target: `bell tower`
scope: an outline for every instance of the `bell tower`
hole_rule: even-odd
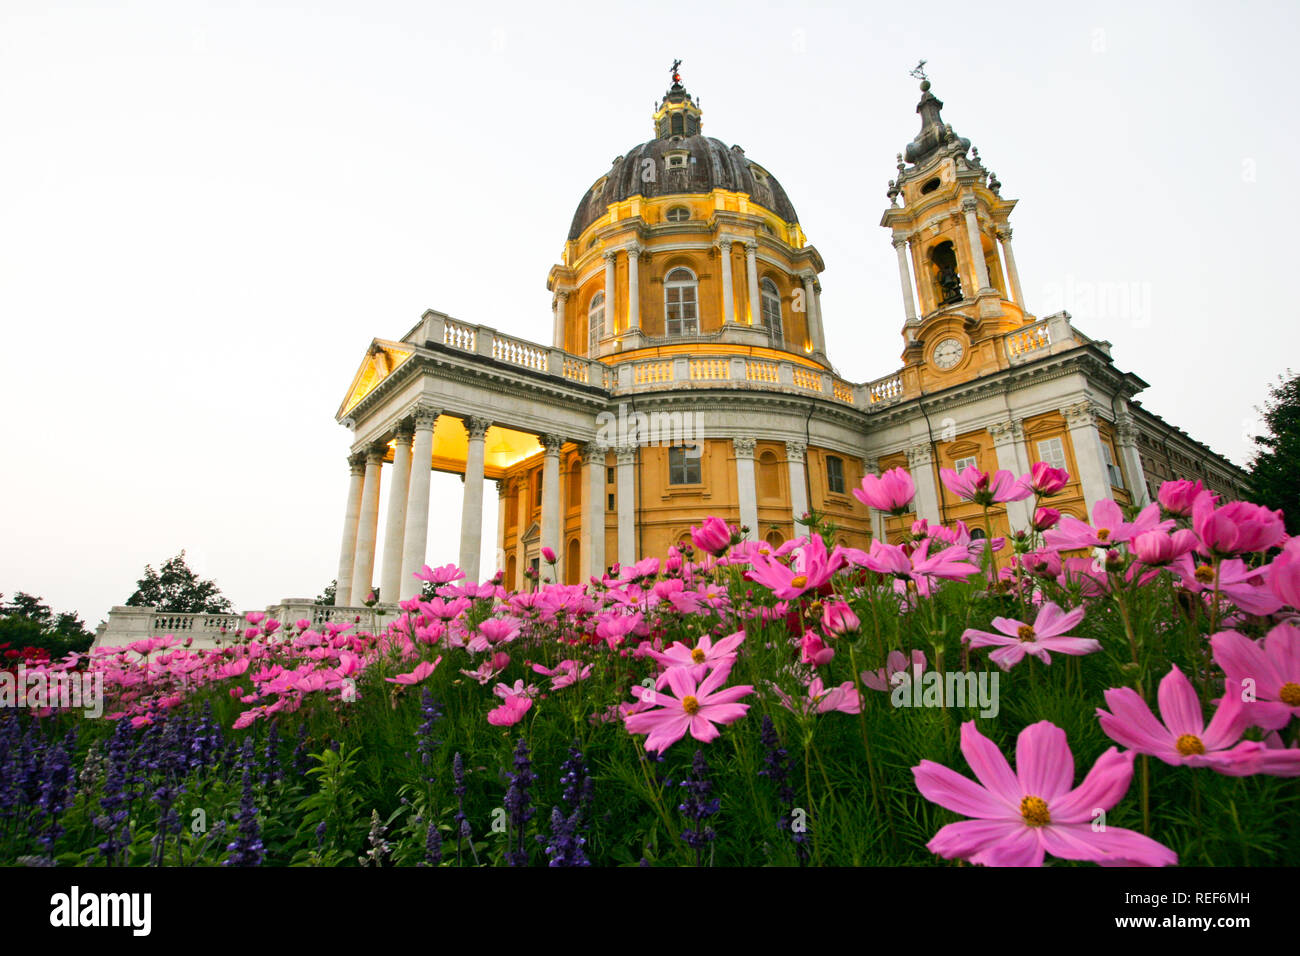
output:
[[[915,367],[923,390],[928,391],[971,379],[997,367],[996,338],[1034,320],[1027,312],[1011,249],[1009,217],[1017,202],[1000,197],[1001,182],[984,165],[969,139],[957,135],[941,116],[943,104],[932,91],[921,63],[911,74],[920,79],[921,98],[915,110],[921,117],[921,130],[897,158],[897,178],[890,181],[887,193],[890,203],[880,223],[890,229],[897,256],[904,303],[904,366]]]

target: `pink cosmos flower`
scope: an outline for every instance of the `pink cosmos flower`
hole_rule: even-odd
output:
[[[414,572],[414,576],[418,579],[437,584],[446,584],[466,577],[465,572],[461,571],[456,565],[450,563],[435,569],[425,564],[419,572]]]
[[[832,554],[827,553],[824,542],[819,534],[812,534],[804,542],[792,565],[788,566],[773,557],[765,557],[755,552],[751,560],[751,568],[745,575],[747,579],[754,581],[769,589],[778,600],[790,600],[808,591],[820,588],[845,564],[844,554],[838,549]]]
[[[841,601],[830,601],[825,604],[822,620],[823,629],[829,634],[835,637],[855,633],[861,626],[860,620],[847,604]]]
[[[1022,479],[1033,492],[1040,496],[1047,497],[1053,496],[1063,490],[1069,482],[1070,476],[1066,470],[1055,468],[1046,462],[1039,461],[1033,465],[1029,474]]]
[[[1282,510],[1273,511],[1247,502],[1235,501],[1216,508],[1214,500],[1207,494],[1203,494],[1195,500],[1192,511],[1193,528],[1201,540],[1205,553],[1226,557],[1252,552],[1261,552],[1278,545],[1286,538]]]
[[[1027,726],[1018,737],[1014,772],[999,749],[976,729],[975,721],[966,721],[961,727],[961,749],[979,783],[927,759],[912,769],[918,789],[926,799],[971,819],[943,826],[926,846],[939,856],[993,866],[1041,866],[1046,855],[1116,865],[1173,865],[1178,861],[1174,851],[1134,831],[1107,826],[1099,830],[1093,826],[1097,810],[1109,810],[1126,794],[1132,778],[1134,753],[1121,753],[1113,746],[1102,755],[1077,788],[1069,789],[1074,777],[1074,761],[1064,731],[1046,720]]]
[[[1050,664],[1050,651],[1077,656],[1101,650],[1101,644],[1096,640],[1064,636],[1081,622],[1085,611],[1081,606],[1066,614],[1054,603],[1046,602],[1040,608],[1033,625],[1002,617],[993,618],[992,624],[1001,633],[996,633],[967,629],[962,636],[963,641],[969,640],[972,647],[997,646],[1001,649],[990,653],[990,659],[1006,672],[1027,654],[1037,657],[1045,664]]]
[[[801,659],[802,663],[816,667],[822,667],[829,663],[835,656],[835,651],[831,648],[827,647],[819,635],[814,631],[808,629],[800,640],[801,650]]]
[[[487,721],[494,726],[507,727],[518,723],[532,706],[532,700],[526,696],[508,695],[504,700],[503,704],[488,712]]]
[[[1059,550],[1072,550],[1082,548],[1109,548],[1117,544],[1129,541],[1138,534],[1154,530],[1167,531],[1175,525],[1172,519],[1160,520],[1158,505],[1152,504],[1143,509],[1131,523],[1125,521],[1119,505],[1111,499],[1100,499],[1093,507],[1093,527],[1071,516],[1063,516],[1058,527],[1045,533],[1044,539],[1046,546]]]
[[[1190,554],[1185,554],[1171,562],[1170,569],[1179,575],[1183,587],[1193,593],[1213,594],[1217,587],[1220,597],[1225,598],[1247,613],[1262,616],[1270,615],[1282,607],[1282,602],[1266,584],[1269,568],[1252,568],[1239,558],[1219,560],[1217,571],[1212,565],[1195,563]]]
[[[673,668],[666,672],[668,684],[672,692],[641,690],[640,703],[652,703],[652,709],[628,715],[623,723],[631,734],[648,734],[645,745],[647,751],[664,752],[689,731],[694,739],[706,743],[716,739],[720,733],[715,724],[730,724],[744,716],[750,705],[737,702],[754,691],[751,685],[740,685],[722,688],[730,673],[730,666],[715,668],[698,685],[687,668]]]
[[[1033,526],[1036,531],[1045,531],[1055,527],[1061,518],[1061,513],[1056,509],[1048,507],[1039,507],[1035,513],[1033,521]]]
[[[1286,545],[1281,553],[1270,563],[1269,586],[1277,598],[1293,609],[1300,610],[1300,538],[1292,538]]]
[[[1181,529],[1171,534],[1161,531],[1149,531],[1138,534],[1131,541],[1130,548],[1139,562],[1149,566],[1163,566],[1192,551],[1196,547],[1197,538],[1193,530]]]
[[[267,615],[261,612],[250,612],[245,615],[247,620],[250,625],[255,626],[259,624],[266,619]]]
[[[1216,634],[1211,638],[1214,659],[1224,671],[1229,680],[1251,688],[1255,699],[1245,707],[1246,715],[1251,723],[1267,730],[1281,730],[1295,717],[1300,716],[1300,629],[1284,623],[1273,628],[1264,639],[1262,646],[1237,632],[1227,631]]]
[[[664,651],[648,650],[647,654],[670,670],[676,668],[687,668],[692,678],[697,681],[703,680],[708,670],[723,667],[729,670],[737,656],[736,650],[746,637],[744,630],[734,633],[714,643],[708,634],[701,636],[695,648],[688,648],[683,642],[676,642]],[[667,670],[658,678],[657,685],[661,689],[667,681]]]
[[[723,519],[713,516],[706,518],[701,528],[691,527],[691,536],[694,546],[700,551],[709,553],[717,557],[721,557],[731,545],[732,533],[730,528]]]
[[[578,681],[589,678],[592,670],[592,664],[583,665],[579,660],[571,659],[562,660],[554,669],[549,669],[540,664],[533,664],[532,668],[535,672],[552,678],[552,690],[559,690],[572,685]]]
[[[549,547],[543,547],[541,550],[541,554],[543,558],[547,563],[552,565],[556,563],[556,555],[553,549]]]
[[[1190,517],[1196,499],[1206,490],[1200,481],[1172,480],[1163,482],[1158,492],[1158,502],[1166,515],[1177,517]]]
[[[860,713],[861,705],[860,697],[852,681],[847,681],[836,687],[826,688],[820,677],[814,677],[808,686],[806,697],[798,701],[794,700],[772,681],[768,683],[784,707],[795,713],[809,714],[839,711],[850,714]]]
[[[409,686],[420,683],[432,674],[442,658],[440,656],[431,662],[423,661],[415,667],[413,671],[390,678],[385,678],[386,681]]]
[[[994,503],[1024,500],[1033,495],[1033,491],[1028,485],[1025,478],[1017,479],[1010,471],[1000,470],[991,476],[973,466],[968,466],[959,474],[951,468],[940,469],[940,477],[946,487],[960,498],[971,501],[986,507]]]
[[[1240,685],[1229,679],[1222,700],[1208,727],[1204,723],[1201,703],[1191,683],[1175,664],[1161,682],[1158,691],[1158,701],[1163,723],[1156,719],[1147,703],[1132,688],[1112,688],[1103,693],[1110,713],[1098,707],[1097,714],[1103,731],[1112,739],[1136,752],[1152,755],[1168,764],[1211,768],[1224,775],[1247,776],[1259,771],[1259,753],[1264,745],[1253,741],[1239,741],[1249,721],[1242,699]]]
[[[864,671],[860,676],[864,685],[870,689],[881,692],[887,692],[905,680],[911,682],[919,680],[927,665],[925,653],[919,650],[913,650],[910,655],[910,667],[908,659],[902,652],[896,650],[889,653],[886,660],[886,666],[874,672]]]
[[[851,489],[853,496],[865,505],[896,516],[908,513],[916,492],[914,481],[908,472],[899,466],[885,472],[879,476],[868,474],[863,477],[860,488]]]

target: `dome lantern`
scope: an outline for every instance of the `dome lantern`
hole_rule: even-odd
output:
[[[670,139],[674,137],[688,137],[698,135],[702,127],[700,108],[682,84],[679,71],[681,60],[674,60],[671,70],[672,84],[665,93],[653,115],[656,137],[660,139]]]

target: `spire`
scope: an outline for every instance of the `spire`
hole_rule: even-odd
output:
[[[931,83],[925,76],[923,68],[925,60],[911,74],[921,79],[920,88],[922,96],[916,108],[922,119],[921,129],[916,138],[905,147],[904,156],[909,163],[919,164],[945,147],[949,147],[963,154],[970,148],[970,140],[956,136],[951,127],[943,122],[941,115],[943,104],[931,91]]]
[[[653,117],[657,138],[663,139],[678,136],[693,136],[699,134],[701,129],[701,109],[682,84],[679,70],[682,60],[675,59],[670,70],[672,83],[657,107]]]

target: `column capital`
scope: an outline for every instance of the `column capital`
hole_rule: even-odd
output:
[[[751,437],[739,437],[732,440],[733,448],[737,458],[753,458],[756,445],[756,440]]]
[[[758,247],[758,243],[756,239],[749,239],[744,242],[744,248],[745,246],[747,256],[752,257],[756,255]]]
[[[978,201],[972,196],[966,196],[961,201],[961,210],[967,215],[974,214],[978,208]]]
[[[715,245],[723,255],[728,255],[730,252],[733,244],[733,240],[729,238],[720,238]]]
[[[374,442],[367,446],[364,453],[367,466],[372,462],[381,463],[389,450],[385,442]]]
[[[636,450],[636,446],[628,444],[626,445],[619,445],[614,448],[617,458],[617,462],[619,466],[624,466],[631,465],[635,462]]]
[[[995,228],[995,232],[997,239],[1005,244],[1010,242],[1012,238],[1012,229],[1007,226]]]
[[[499,499],[507,496],[507,482],[503,479],[498,479],[494,481]]]
[[[900,250],[908,245],[909,241],[905,235],[898,234],[894,234],[891,240],[891,244],[896,250]]]
[[[414,407],[411,411],[411,415],[415,430],[431,429],[435,426],[437,418],[441,415],[441,409],[421,404]]]
[[[582,460],[584,464],[589,465],[597,463],[604,464],[609,449],[605,445],[593,442],[585,444],[581,452]]]
[[[558,455],[562,446],[566,440],[564,436],[553,434],[542,434],[537,437],[544,449],[547,456],[554,456]]]
[[[1096,426],[1099,417],[1097,407],[1090,401],[1085,400],[1062,408],[1060,410],[1069,427]]]
[[[932,463],[932,450],[928,443],[922,442],[908,447],[906,451],[908,462],[909,470],[925,467]]]
[[[868,474],[878,476],[881,474],[878,462],[872,459],[862,459],[864,474]]]
[[[787,441],[785,444],[787,455],[787,459],[791,461],[804,462],[806,457],[806,453],[807,447],[806,443],[797,441]]]
[[[607,264],[611,264],[616,260],[617,254],[617,250],[610,249],[603,252],[602,256]]]
[[[992,438],[995,446],[1001,446],[1023,440],[1024,435],[1022,423],[1018,420],[1011,419],[993,423],[988,426],[988,431]]]
[[[355,475],[359,475],[364,473],[365,463],[366,456],[362,453],[358,453],[348,456],[347,461],[350,467],[350,472]]]
[[[638,245],[633,245],[626,247],[626,252],[629,259],[637,259],[642,255],[643,249]]]
[[[1135,422],[1128,414],[1117,419],[1115,432],[1117,443],[1121,446],[1130,446],[1136,448],[1139,433]]]
[[[556,300],[563,304],[566,302],[569,297],[570,293],[567,291],[556,291],[555,296]]]
[[[408,418],[400,420],[395,429],[395,441],[399,444],[409,443],[412,441],[414,432],[414,423]]]
[[[470,440],[479,440],[483,439],[487,431],[491,426],[491,421],[480,417],[469,416],[463,419],[463,425]]]

